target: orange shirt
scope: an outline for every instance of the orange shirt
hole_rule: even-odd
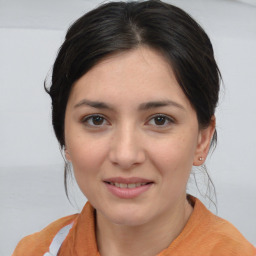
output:
[[[190,197],[194,204],[194,209],[185,227],[178,237],[171,243],[169,247],[160,252],[157,256],[256,256],[256,248],[246,240],[238,230],[230,223],[214,215],[197,199]],[[87,202],[81,213],[59,219],[51,224],[41,231],[26,237],[21,240],[15,250],[12,256],[41,256],[49,250],[49,247],[54,237],[62,227],[74,222],[74,224],[62,245],[60,250],[58,256],[100,256],[97,248],[95,232],[95,216],[93,207]]]

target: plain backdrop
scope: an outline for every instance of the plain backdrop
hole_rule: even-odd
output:
[[[73,21],[87,11],[98,5],[102,1],[64,0],[46,0],[42,1],[26,0],[0,0],[0,256],[10,256],[18,241],[26,235],[38,231],[57,218],[80,211],[86,199],[81,195],[74,182],[70,185],[72,206],[66,198],[63,183],[63,160],[51,126],[51,111],[50,100],[43,88],[44,79],[51,69],[57,51],[64,38],[66,30]],[[215,51],[216,58],[223,76],[224,85],[222,85],[220,101],[217,111],[218,146],[213,154],[207,160],[207,165],[217,191],[217,199],[218,215],[232,222],[244,235],[250,241],[256,246],[256,165],[256,53],[256,6],[248,4],[225,0],[174,0],[169,2],[181,7],[193,16],[203,27],[211,38]],[[203,198],[191,184],[191,192],[201,198],[207,205],[209,201]],[[215,212],[215,207],[210,208]],[[203,178],[200,184],[204,184]]]

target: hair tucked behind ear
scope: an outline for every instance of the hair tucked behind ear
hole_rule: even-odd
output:
[[[207,35],[201,27],[186,13],[182,10],[172,5],[156,0],[150,0],[148,1],[112,2],[101,5],[97,8],[89,12],[80,18],[69,28],[64,41],[59,51],[53,67],[52,79],[51,84],[49,89],[45,88],[51,97],[52,101],[52,122],[56,136],[62,148],[65,146],[64,125],[66,106],[73,83],[77,80],[101,60],[110,55],[118,52],[127,51],[144,45],[161,52],[169,62],[173,69],[177,80],[183,91],[196,111],[200,127],[203,128],[208,126],[214,113],[218,100],[220,77],[220,73],[217,65],[215,61],[212,45]],[[217,135],[215,132],[212,142],[213,146],[217,140]]]

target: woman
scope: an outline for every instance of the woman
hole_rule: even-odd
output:
[[[25,238],[19,243],[13,255],[49,255],[89,255],[100,255],[104,256],[127,255],[163,256],[168,255],[226,255],[256,255],[255,249],[231,224],[209,212],[200,201],[186,193],[186,187],[192,166],[199,166],[203,164],[207,156],[210,146],[216,143],[215,118],[214,113],[218,98],[220,74],[214,58],[211,42],[201,27],[188,15],[178,8],[160,1],[151,0],[143,2],[115,2],[105,4],[83,16],[70,27],[53,67],[52,84],[48,91],[52,100],[52,120],[56,136],[65,153],[67,161],[71,164],[78,184],[88,201],[81,213],[63,218],[51,224],[42,231]]]

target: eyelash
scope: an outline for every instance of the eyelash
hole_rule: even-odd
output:
[[[89,126],[94,127],[100,127],[103,125],[98,125],[88,124],[89,119],[90,120],[93,120],[93,118],[98,117],[102,118],[104,122],[105,120],[106,122],[106,118],[104,116],[97,114],[93,114],[95,115],[90,115],[85,117],[82,119],[82,123],[84,123]]]
[[[168,124],[160,125],[152,125],[160,128],[164,128],[170,124],[171,124],[175,123],[174,119],[173,119],[168,116],[161,114],[157,114],[153,116],[152,116],[147,123],[156,118],[165,118],[165,120],[164,124],[167,120]],[[82,119],[82,123],[84,123],[89,126],[92,127],[99,127],[99,128],[103,126],[104,124],[103,125],[99,125],[89,124],[88,122],[94,118],[97,117],[99,117],[103,119],[103,123],[105,121],[107,121],[105,117],[99,114],[93,114],[95,115],[90,115],[85,117]]]
[[[171,117],[161,114],[157,114],[153,116],[149,119],[149,120],[148,122],[155,119],[156,118],[160,118],[158,117],[163,118],[165,118],[165,121],[164,124],[167,120],[168,124],[162,125],[155,125],[158,127],[164,128],[169,125],[174,123],[174,119],[171,118]]]

